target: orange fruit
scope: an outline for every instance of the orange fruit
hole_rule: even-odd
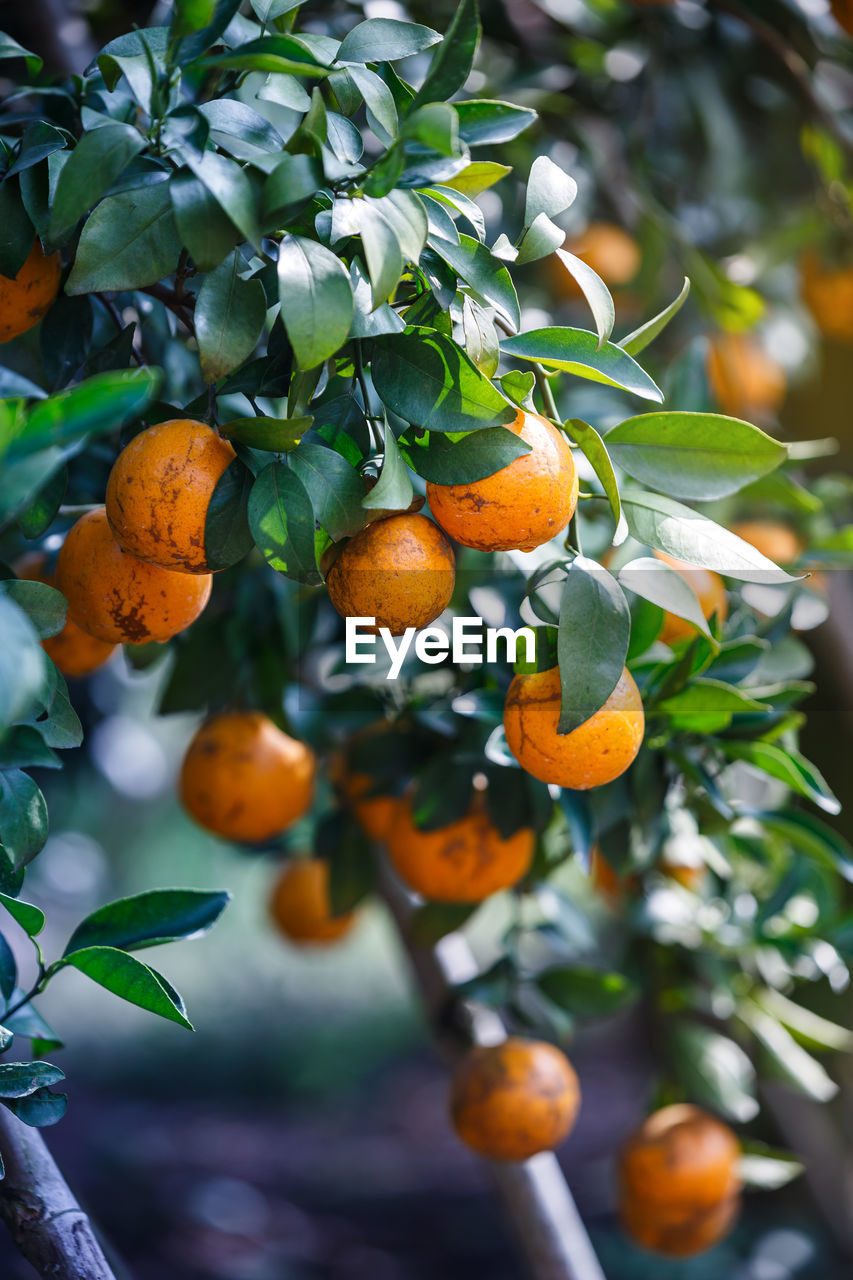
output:
[[[605,704],[591,718],[567,735],[557,734],[561,697],[559,669],[555,667],[545,671],[515,676],[508,690],[504,713],[504,728],[509,749],[524,769],[539,780],[578,790],[587,790],[607,783],[624,773],[638,754],[643,739],[644,719],[642,700],[635,681],[626,668]]]
[[[590,223],[582,234],[567,238],[564,248],[587,263],[610,288],[618,288],[628,285],[638,273],[641,263],[641,253],[639,245],[632,235],[619,225],[603,221]],[[565,293],[570,296],[579,296],[580,289],[568,272],[561,268],[561,282]]]
[[[753,336],[739,333],[721,333],[709,339],[706,363],[709,386],[720,410],[731,417],[747,420],[773,413],[784,399],[786,391],[786,375],[782,368]]]
[[[200,574],[210,572],[205,549],[205,525],[209,503],[218,480],[236,455],[232,446],[205,423],[178,418],[152,426],[134,437],[118,456],[110,474],[106,494],[106,510],[112,531],[121,548],[147,563],[175,571]]]
[[[191,741],[180,772],[180,797],[187,811],[204,828],[227,839],[240,842],[257,843],[274,838],[306,813],[314,799],[315,757],[310,747],[286,734],[263,713],[234,711],[218,714],[202,724]]]
[[[412,819],[411,799],[399,801],[388,835],[388,849],[391,862],[400,876],[413,890],[430,900],[461,903],[476,903],[517,883],[526,873],[532,860],[535,843],[533,831],[522,827],[505,840],[491,821],[481,799],[475,800],[467,815],[442,827],[428,831],[417,828]]]
[[[321,945],[336,942],[350,931],[355,920],[355,913],[348,912],[338,916],[332,916],[329,895],[329,866],[326,860],[318,858],[301,858],[288,862],[274,884],[270,901],[270,912],[276,926],[292,942],[311,945]]]
[[[39,240],[35,238],[31,251],[13,280],[0,274],[0,343],[5,343],[29,331],[39,322],[50,308],[58,293],[61,274],[61,259],[59,251],[46,256]]]
[[[531,550],[550,540],[566,526],[574,513],[578,498],[578,478],[571,450],[563,433],[540,415],[520,410],[508,428],[531,446],[531,451],[488,477],[469,484],[449,485],[427,484],[427,498],[434,517],[447,534],[462,545],[484,551]]]
[[[738,1171],[740,1148],[734,1132],[723,1122],[691,1103],[665,1107],[650,1116],[626,1142],[619,1157],[620,1210],[624,1225],[639,1243],[667,1254],[686,1255],[708,1248],[727,1232],[737,1213],[740,1182]]]
[[[358,743],[388,731],[391,727],[389,722],[381,720],[356,733],[350,740],[349,744],[335,752],[329,762],[329,775],[364,833],[371,841],[385,842],[400,801],[400,796],[380,793],[377,779],[367,772],[351,771],[348,752]]]
[[[803,300],[812,315],[819,330],[826,336],[848,345],[853,344],[853,265],[827,265],[817,252],[809,251],[801,259],[801,292]]]
[[[115,645],[93,637],[67,617],[64,628],[56,635],[42,641],[42,647],[64,676],[78,678],[87,676],[106,663],[114,651]],[[46,556],[39,552],[31,552],[22,557],[13,567],[19,579],[39,582],[56,587],[55,577],[45,570]]]
[[[707,868],[705,864],[697,863],[676,862],[668,859],[662,859],[659,865],[660,872],[670,879],[674,880],[688,890],[694,893],[699,893],[705,882],[707,875]]]
[[[635,877],[621,875],[604,855],[598,846],[594,846],[591,851],[590,858],[590,879],[595,889],[613,906],[617,905],[629,887],[634,887]]]
[[[733,1194],[705,1210],[683,1209],[667,1214],[651,1209],[647,1200],[626,1199],[620,1207],[620,1218],[624,1229],[635,1242],[645,1248],[670,1257],[690,1257],[706,1251],[722,1241],[730,1232],[740,1211],[741,1203],[739,1194]]]
[[[211,575],[190,577],[150,565],[123,551],[113,537],[105,512],[101,507],[81,517],[68,533],[57,560],[56,573],[57,586],[67,598],[72,620],[96,638],[113,643],[164,642],[185,629],[201,614],[210,596]]]
[[[853,35],[853,0],[830,0],[831,11],[836,21],[848,35]]]
[[[728,615],[728,603],[725,585],[722,579],[716,572],[686,563],[660,551],[654,551],[655,557],[673,569],[692,587],[698,598],[703,615],[707,620],[716,615],[721,625]],[[668,644],[684,638],[692,638],[699,634],[692,624],[672,613],[665,612],[661,631],[658,638]]]
[[[757,520],[738,522],[732,526],[732,532],[754,547],[775,563],[783,566],[791,564],[799,558],[804,549],[804,542],[790,526],[780,522],[768,520],[764,521]]]
[[[475,1046],[464,1055],[453,1074],[450,1101],[451,1118],[458,1137],[476,1152],[490,1159],[520,1161],[560,1145],[571,1132],[580,1104],[580,1092],[576,1073],[564,1054],[549,1043],[510,1038],[499,1045]]]
[[[368,525],[347,542],[327,573],[326,583],[331,603],[342,617],[375,617],[374,631],[384,626],[395,636],[410,627],[420,629],[436,619],[449,603],[455,583],[455,559],[452,547],[445,534],[430,520],[419,514],[400,514]]]

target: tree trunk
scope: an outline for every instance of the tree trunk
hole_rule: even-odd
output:
[[[0,1107],[0,1151],[5,1167],[5,1177],[0,1183],[0,1215],[8,1227],[20,1252],[40,1276],[58,1280],[116,1280],[95,1236],[88,1217],[79,1206],[37,1130],[23,1124],[4,1107]]]
[[[525,1272],[531,1280],[606,1280],[555,1155],[549,1151],[524,1162],[482,1161],[490,1175],[514,1235]],[[475,976],[477,964],[466,939],[459,932],[446,935],[431,949],[414,944],[409,934],[410,898],[390,874],[383,860],[380,870],[380,892],[391,911],[412,964],[420,993],[442,1047],[450,1056],[464,1048],[463,1038],[448,1034],[448,1015],[452,1005],[456,1025],[469,1043],[496,1044],[507,1037],[501,1018],[493,1011],[466,1001],[454,1001],[454,986]]]

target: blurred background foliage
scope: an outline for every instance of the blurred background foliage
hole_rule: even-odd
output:
[[[510,1247],[468,1155],[454,1144],[445,1119],[445,1077],[432,1058],[391,926],[379,908],[370,908],[342,948],[308,955],[283,944],[266,917],[272,866],[203,834],[177,808],[173,780],[195,719],[184,715],[153,717],[164,670],[130,671],[120,658],[73,691],[87,740],[46,783],[53,833],[29,880],[57,942],[86,911],[110,897],[168,883],[231,888],[235,900],[213,936],[168,956],[167,969],[193,1011],[197,1036],[139,1014],[67,972],[41,1002],[47,1018],[74,1032],[63,1063],[82,1102],[52,1136],[53,1147],[139,1280],[177,1273],[191,1280],[419,1279],[441,1274],[517,1277]],[[802,297],[802,256],[810,250],[843,265],[853,258],[849,165],[853,139],[853,43],[822,0],[683,0],[659,5],[618,0],[483,0],[484,43],[467,91],[535,107],[540,121],[499,155],[523,179],[534,156],[547,153],[578,180],[580,193],[564,224],[570,240],[597,224],[614,224],[631,236],[607,240],[620,334],[675,296],[686,273],[694,283],[691,301],[654,349],[651,365],[686,408],[712,407],[706,370],[709,340],[746,332],[784,373],[785,392],[754,411],[786,439],[838,439],[839,453],[811,464],[837,523],[853,515],[850,483],[853,304],[847,341],[823,335]],[[572,1051],[586,1095],[580,1126],[562,1157],[609,1276],[694,1280],[724,1275],[753,1280],[848,1276],[853,1245],[837,1147],[853,1126],[853,1067],[840,1056],[830,1066],[844,1087],[823,1116],[792,1107],[788,1129],[810,1130],[819,1176],[768,1197],[753,1197],[734,1237],[713,1254],[685,1264],[643,1259],[624,1242],[609,1218],[611,1149],[645,1111],[651,1071],[646,1027],[633,1020],[588,1031]],[[848,807],[834,823],[853,835],[849,764],[853,695],[849,572],[828,568],[836,622],[807,636],[818,663],[802,744]],[[136,23],[158,21],[158,6],[114,0],[0,0],[0,27],[45,57],[52,72],[80,70],[99,46]],[[343,32],[361,16],[407,16],[444,30],[456,6],[446,0],[323,4],[310,1],[300,19],[310,30]],[[522,269],[527,328],[546,316],[585,325],[581,304],[547,263]],[[617,944],[614,914],[580,869],[570,862],[558,874],[604,955]],[[524,188],[510,177],[478,198],[494,232],[518,213]],[[630,409],[592,387],[574,391],[567,412],[606,425]],[[495,901],[476,917],[471,939],[484,963],[504,904]],[[725,519],[792,512],[761,487]],[[181,350],[152,325],[151,351],[180,382]],[[793,522],[814,533],[823,518],[807,501],[817,484],[808,472]],[[851,1026],[851,997],[842,990],[832,1001],[831,1017]],[[0,1239],[2,1274],[24,1277],[24,1267]],[[792,1104],[776,1099],[761,1137],[780,1140],[771,1115]],[[98,1029],[109,1019],[108,1050]]]

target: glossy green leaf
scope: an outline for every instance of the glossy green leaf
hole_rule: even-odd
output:
[[[548,157],[541,154],[534,159],[529,176],[526,196],[524,220],[525,227],[529,227],[539,215],[544,214],[550,219],[560,214],[570,207],[577,195],[577,183]]]
[[[415,23],[386,18],[371,18],[358,24],[344,37],[337,55],[337,61],[359,63],[393,62],[423,51],[441,40],[441,36],[430,28]]]
[[[312,426],[313,418],[309,416],[285,419],[261,416],[235,419],[220,428],[220,432],[226,439],[233,440],[259,450],[274,452],[286,452],[295,449],[302,437]]]
[[[510,141],[534,122],[538,116],[534,110],[507,102],[483,99],[472,100],[452,103],[458,115],[460,138],[470,146],[493,145]]]
[[[818,769],[797,751],[764,741],[744,742],[727,742],[720,744],[728,759],[743,761],[786,784],[791,790],[809,799],[827,813],[836,814],[840,812],[841,806]]]
[[[447,101],[463,86],[471,71],[480,36],[477,0],[461,0],[457,7],[453,18],[441,43],[437,48],[422,86],[415,96],[410,109],[414,110],[426,103]]]
[[[66,958],[73,952],[92,947],[106,947],[124,950],[135,950],[177,940],[200,936],[214,925],[230,900],[228,892],[187,889],[167,889],[147,891],[115,901],[98,909],[83,920],[74,931],[63,953]]]
[[[581,329],[552,327],[534,330],[502,341],[502,350],[506,355],[540,363],[548,368],[559,369],[596,382],[619,387],[648,400],[661,401],[664,397],[649,375],[627,354],[614,344],[608,342],[599,347],[597,335]]]
[[[282,319],[301,369],[312,369],[339,350],[348,337],[353,315],[353,294],[348,272],[338,257],[323,246],[306,238],[288,235],[281,242],[278,263],[278,276]]]
[[[136,289],[155,283],[175,270],[181,246],[172,206],[168,183],[161,182],[153,186],[141,187],[104,198],[86,221],[79,242],[73,269],[65,287],[69,294]]]
[[[691,283],[686,277],[678,296],[656,316],[619,341],[618,345],[632,355],[638,354],[648,346],[668,324],[681,308],[689,295]]]
[[[144,147],[145,139],[138,130],[127,124],[114,123],[84,133],[69,157],[59,176],[50,220],[50,234],[55,239],[74,226],[81,217],[93,207],[125,170],[130,162]]]
[[[536,978],[536,985],[553,1003],[574,1016],[582,1018],[591,1018],[611,1015],[637,999],[638,993],[634,985],[621,974],[587,967],[571,965],[554,967],[546,970]]]
[[[109,946],[93,945],[72,952],[58,962],[54,969],[68,965],[72,966],[99,985],[128,1002],[193,1031],[192,1025],[187,1019],[183,1003],[177,993],[158,972],[126,952]]]
[[[530,447],[519,436],[503,427],[499,426],[470,433],[457,440],[441,434],[431,434],[426,444],[411,444],[407,450],[407,457],[414,470],[426,480],[439,485],[461,485],[473,483],[495,473],[531,451]]]
[[[220,205],[223,211],[237,227],[247,241],[257,248],[260,244],[261,234],[255,196],[247,175],[235,160],[207,150],[200,157],[187,148],[185,159],[188,166]]]
[[[240,274],[243,264],[239,255],[235,250],[222,264],[207,276],[199,292],[194,315],[202,374],[206,382],[215,382],[243,364],[252,354],[263,330],[267,308],[264,290],[259,278],[243,279]]]
[[[240,459],[235,458],[219,478],[209,501],[205,521],[205,556],[208,566],[215,571],[236,564],[250,552],[254,544],[248,521],[248,500],[255,477]]]
[[[672,567],[653,557],[637,557],[618,571],[619,583],[626,589],[669,612],[688,621],[707,636],[712,634],[696,593],[685,576],[675,571]]]
[[[362,500],[365,495],[364,481],[354,466],[331,448],[304,440],[292,454],[289,460],[293,470],[302,482],[311,501],[316,522],[336,542],[357,532],[364,523]]]
[[[61,445],[81,437],[114,431],[126,423],[136,420],[154,399],[161,385],[162,375],[158,369],[138,368],[96,375],[35,405],[29,415],[24,433],[14,441],[10,454],[15,457],[40,451],[51,445]]]
[[[265,225],[272,226],[278,218],[289,217],[311,199],[325,184],[322,168],[316,157],[304,154],[292,155],[285,154],[268,176],[262,192],[261,213]]]
[[[19,870],[30,862],[42,849],[48,836],[48,814],[45,799],[39,788],[29,775],[17,769],[11,769],[0,772],[0,841],[15,869]]]
[[[283,463],[274,462],[260,472],[253,487],[249,501],[249,522],[256,545],[273,568],[299,581],[317,584],[322,579],[316,564],[314,516],[310,498],[298,476]]]
[[[787,457],[786,447],[750,423],[719,414],[684,412],[656,412],[629,418],[611,429],[605,437],[607,449],[614,463],[634,479],[670,496],[701,501],[707,501],[729,496],[780,465]]]
[[[0,893],[0,903],[30,937],[35,937],[42,931],[45,921],[44,913],[36,906],[16,898]]]
[[[67,603],[64,597],[57,589],[40,582],[9,579],[0,582],[0,594],[14,601],[26,614],[41,640],[56,635],[64,628],[67,611]]]
[[[614,540],[618,543],[623,540],[621,533],[626,527],[622,518],[620,493],[616,476],[604,442],[598,432],[589,424],[579,419],[569,419],[563,425],[567,434],[580,448],[592,467],[602,487],[610,505],[611,511],[617,523],[617,534]]]
[[[217,267],[242,238],[241,233],[219,203],[204,184],[190,170],[181,170],[170,179],[169,186],[177,227],[182,241],[199,270],[210,271]]]
[[[468,431],[513,421],[516,412],[455,343],[439,334],[425,330],[408,330],[403,333],[378,337],[371,345],[371,370],[374,386],[382,401],[394,412],[412,424],[433,431]]]
[[[377,483],[362,499],[361,505],[364,509],[401,511],[409,509],[413,496],[413,490],[410,478],[393,432],[387,423],[384,432],[384,452],[381,471]]]
[[[555,252],[558,260],[580,288],[592,312],[596,330],[601,343],[610,338],[615,321],[615,308],[613,299],[604,281],[584,260],[558,247]]]
[[[48,1063],[38,1062],[17,1063],[11,1062],[0,1062],[0,1098],[20,1098],[57,1083],[65,1078],[65,1073],[59,1068]]]
[[[512,326],[517,326],[521,320],[517,296],[509,272],[499,260],[494,258],[487,248],[474,238],[460,234],[458,244],[433,237],[431,243],[434,249],[485,302],[491,304]]]
[[[558,637],[558,657],[561,687],[561,711],[557,732],[566,735],[585,722],[602,707],[616,686],[623,672],[630,635],[630,610],[620,586],[607,570],[583,556],[576,556],[568,568],[561,598]]]

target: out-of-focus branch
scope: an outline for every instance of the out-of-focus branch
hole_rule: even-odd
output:
[[[90,1221],[75,1199],[38,1131],[23,1124],[4,1107],[0,1107],[0,1151],[5,1167],[5,1177],[0,1183],[0,1214],[22,1255],[40,1276],[54,1280],[115,1280],[115,1276],[94,1234]]]
[[[515,1239],[529,1280],[606,1280],[555,1155],[547,1151],[522,1163],[485,1161]],[[473,1003],[458,1001],[453,988],[477,974],[476,961],[465,938],[459,933],[448,934],[431,949],[419,945],[412,939],[409,928],[411,901],[381,860],[379,892],[390,909],[411,962],[420,994],[442,1046],[449,1055],[457,1054],[464,1043],[497,1044],[507,1036],[502,1021],[494,1011]],[[451,1005],[460,1036],[445,1034]]]

